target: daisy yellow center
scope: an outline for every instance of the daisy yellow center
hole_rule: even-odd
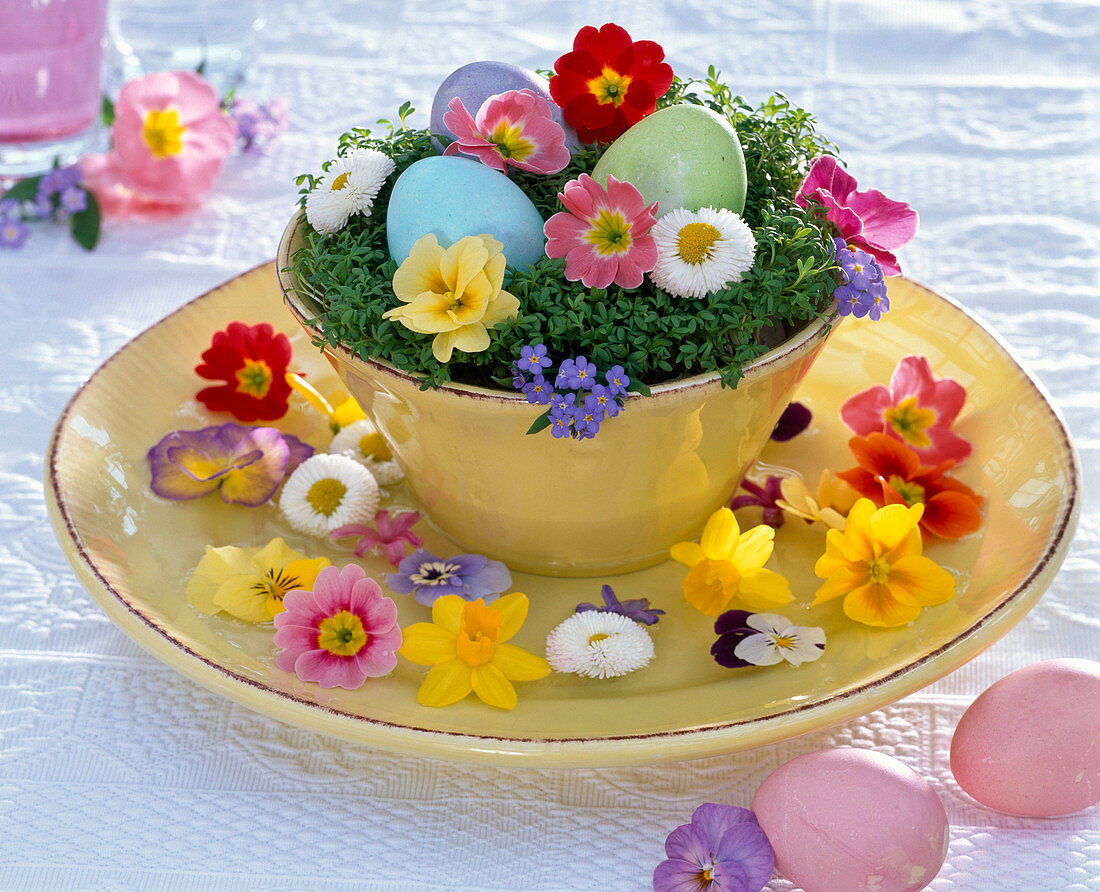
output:
[[[173,108],[151,110],[145,118],[142,133],[143,139],[155,157],[163,158],[180,153],[183,149],[182,136],[187,128],[180,124],[178,111]]]
[[[587,89],[596,99],[599,104],[612,104],[618,107],[623,103],[632,80],[629,75],[621,74],[605,66],[597,77],[590,79],[587,83]]]
[[[713,254],[713,246],[721,237],[720,231],[711,224],[699,221],[695,221],[687,224],[680,229],[677,238],[677,254],[685,263],[696,265],[710,259]]]
[[[236,371],[235,375],[238,383],[237,391],[259,399],[266,397],[273,380],[273,376],[270,366],[261,360],[247,359],[242,367]]]
[[[608,634],[602,633],[595,633],[589,637],[588,641],[588,645],[592,646],[609,638]]]
[[[925,488],[919,484],[904,479],[897,475],[892,475],[888,478],[888,482],[902,498],[907,506],[912,506],[916,504],[924,502],[925,492]]]
[[[319,633],[317,641],[318,647],[338,656],[352,657],[367,644],[369,637],[359,616],[344,609],[331,616],[324,618],[318,625]]]
[[[630,232],[630,225],[624,217],[621,212],[608,209],[602,209],[597,217],[592,222],[591,227],[585,235],[584,240],[594,246],[598,254],[605,255],[627,253],[632,245],[632,238]]]
[[[330,186],[330,191],[334,192],[344,189],[346,186],[350,177],[350,172],[344,172],[334,178]]]
[[[512,124],[506,119],[502,119],[488,137],[489,141],[494,144],[503,158],[522,161],[533,153],[534,145],[528,140],[522,139],[522,128],[517,124]]]
[[[378,461],[389,461],[393,458],[391,450],[385,440],[379,432],[372,432],[361,437],[358,444],[361,455],[366,458],[372,458]]]
[[[336,478],[322,478],[311,485],[306,495],[306,500],[315,513],[328,517],[332,515],[340,506],[347,492],[347,485]]]
[[[874,558],[868,566],[868,574],[871,581],[878,584],[885,584],[889,578],[890,572],[890,566],[886,561],[881,558]]]
[[[496,646],[499,641],[504,617],[500,611],[487,606],[482,602],[476,601],[466,605],[461,616],[458,636],[456,644],[456,656],[471,666],[477,666],[489,662],[495,654]]]
[[[903,400],[895,407],[888,407],[884,413],[885,420],[902,438],[909,445],[923,448],[931,445],[931,440],[925,430],[935,424],[937,417],[935,410],[918,407],[916,396],[910,396]]]

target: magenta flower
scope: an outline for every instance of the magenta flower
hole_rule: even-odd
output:
[[[770,843],[752,811],[743,808],[705,802],[694,811],[691,823],[679,826],[669,834],[664,847],[669,859],[657,865],[653,878],[654,892],[685,892],[690,889],[705,892],[760,892],[771,878],[774,870],[774,854]]]
[[[292,436],[270,427],[252,427],[231,423],[192,431],[181,430],[169,433],[150,449],[148,455],[151,471],[151,489],[159,497],[174,500],[188,500],[202,497],[217,491],[223,501],[253,507],[263,504],[274,494],[286,475],[313,454],[313,448]]]
[[[316,578],[312,591],[297,589],[288,592],[283,599],[284,611],[275,616],[274,644],[280,649],[275,664],[284,671],[293,672],[304,681],[317,683],[324,688],[341,687],[351,690],[359,688],[368,677],[378,677],[388,674],[396,665],[396,651],[402,644],[402,633],[397,621],[397,609],[392,599],[383,596],[379,585],[356,564],[350,564],[340,570],[333,566],[326,567]]]
[[[812,199],[827,208],[826,219],[834,225],[845,242],[875,257],[886,275],[900,275],[901,271],[895,256],[890,252],[911,240],[916,233],[919,221],[918,215],[907,203],[891,200],[877,190],[857,191],[857,181],[840,167],[836,159],[830,156],[821,156],[815,160],[795,199],[797,204],[805,208]]]
[[[351,524],[339,527],[330,532],[330,538],[336,539],[354,536],[361,537],[354,550],[355,557],[362,557],[373,550],[379,550],[396,569],[406,554],[405,542],[417,548],[423,544],[423,540],[419,535],[412,533],[410,528],[422,518],[418,512],[402,512],[393,519],[387,510],[381,510],[375,515],[373,528],[364,524]]]
[[[762,523],[777,529],[784,523],[784,514],[781,508],[776,504],[777,500],[783,498],[781,489],[782,477],[769,475],[762,486],[747,479],[741,481],[740,487],[746,491],[749,495],[734,495],[728,504],[732,510],[753,506],[762,508]]]
[[[970,442],[950,430],[965,401],[966,389],[950,378],[936,379],[926,357],[911,355],[903,358],[893,372],[888,387],[878,385],[853,396],[841,406],[840,415],[845,424],[862,438],[876,432],[882,432],[906,444],[919,456],[923,466],[935,467],[948,460],[960,463],[970,455],[972,448]]]
[[[646,206],[640,192],[631,184],[608,175],[606,190],[587,174],[581,174],[577,180],[570,181],[558,196],[568,211],[554,214],[543,227],[548,240],[545,251],[549,258],[566,258],[565,277],[571,281],[580,281],[587,287],[605,288],[613,282],[623,288],[637,288],[642,282],[644,274],[655,267],[658,256],[657,244],[649,233],[656,220],[657,203]]]
[[[571,155],[565,145],[565,131],[552,118],[549,102],[528,90],[506,92],[489,97],[479,109],[475,121],[458,96],[451,100],[443,121],[457,138],[444,150],[444,155],[466,154],[503,173],[508,165],[541,174],[558,173],[568,164]]]

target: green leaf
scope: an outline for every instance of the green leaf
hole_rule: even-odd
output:
[[[103,124],[108,127],[112,126],[115,120],[115,107],[113,102],[108,95],[104,94],[102,99],[100,116]]]
[[[640,380],[632,379],[630,383],[626,388],[628,392],[635,392],[647,397],[651,396],[650,388],[641,381]]]
[[[19,181],[0,197],[0,200],[12,200],[21,201],[34,200],[37,194],[41,176],[35,176]]]
[[[101,216],[99,206],[95,196],[90,190],[85,190],[87,197],[87,205],[85,209],[73,214],[71,218],[71,227],[73,238],[83,247],[87,250],[93,250],[98,241],[101,228]]]
[[[534,421],[526,433],[529,435],[538,433],[550,426],[550,410],[548,409]]]

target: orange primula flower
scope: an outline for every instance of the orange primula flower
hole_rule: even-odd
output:
[[[918,455],[906,445],[882,433],[872,433],[866,437],[853,437],[848,444],[859,466],[836,475],[878,506],[893,504],[913,505],[924,504],[924,513],[920,522],[921,532],[945,539],[957,539],[977,530],[981,524],[980,506],[984,499],[965,485],[944,473],[955,464],[949,460],[935,467],[922,466]]]

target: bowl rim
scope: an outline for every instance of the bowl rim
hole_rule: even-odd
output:
[[[362,357],[341,343],[331,344],[324,340],[317,316],[309,302],[318,300],[310,291],[300,287],[292,266],[292,244],[306,222],[304,211],[300,210],[290,220],[281,235],[276,255],[276,275],[285,304],[298,322],[325,351],[354,366],[366,366],[376,372],[420,388],[424,376],[402,370],[387,361],[376,357]],[[766,375],[776,366],[784,364],[792,357],[809,349],[814,342],[820,341],[819,350],[841,319],[835,300],[826,312],[818,316],[785,340],[743,368],[741,380],[749,380]],[[448,381],[436,385],[432,390],[457,396],[496,400],[501,402],[530,406],[526,396],[519,392]],[[654,385],[649,388],[651,394],[646,399],[676,396],[702,389],[717,390],[722,388],[720,373],[711,372]],[[628,398],[641,398],[641,394],[631,393]]]

